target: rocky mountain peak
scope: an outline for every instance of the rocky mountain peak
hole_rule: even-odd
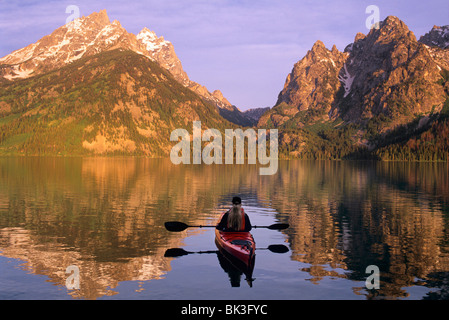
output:
[[[393,39],[397,41],[401,40],[406,41],[416,42],[416,38],[413,32],[409,30],[409,29],[405,23],[397,17],[393,16],[388,16],[384,21],[380,22],[380,28],[376,29],[376,28],[371,29],[371,30],[367,36],[369,38],[374,38],[378,42],[389,42]]]
[[[95,12],[87,16],[85,16],[75,19],[61,27],[55,30],[55,32],[61,29],[65,29],[69,32],[82,32],[88,30],[97,31],[97,32],[101,30],[108,25],[112,24],[111,23],[107,14],[106,10],[102,10],[99,12]]]
[[[391,16],[387,16],[384,20],[380,22],[380,28],[376,28],[370,30],[372,31],[379,30],[385,31],[389,31],[397,33],[403,32],[407,33],[411,31],[409,29],[408,27],[402,20],[395,16],[389,15]]]
[[[340,109],[345,115],[345,119],[353,121],[361,121],[383,114],[398,121],[407,121],[405,114],[405,106],[410,110],[408,118],[415,113],[425,113],[430,111],[434,105],[441,107],[442,99],[442,92],[436,82],[440,78],[438,67],[426,49],[417,41],[415,36],[401,20],[394,16],[390,16],[380,23],[380,28],[371,30],[366,37],[356,37],[356,41],[345,50],[350,54],[340,74],[340,78],[345,88],[344,98],[348,99],[340,104],[346,106]]]
[[[314,44],[311,49],[308,53],[308,56],[312,59],[318,59],[323,56],[327,56],[331,51],[328,50],[325,45],[321,40],[317,40]]]
[[[122,27],[120,22],[118,20],[114,20],[112,23],[112,25],[120,27]]]
[[[145,27],[138,33],[137,37],[141,39],[145,38],[146,40],[157,41],[162,41],[163,39],[163,37],[158,37],[154,31],[150,30],[146,27]]]
[[[146,55],[151,59],[156,62],[169,71],[174,76],[176,80],[185,86],[188,86],[190,81],[187,75],[184,71],[181,62],[177,56],[175,52],[174,47],[171,42],[165,40],[162,36],[158,37],[154,31],[152,31],[145,27],[138,34],[136,38],[145,48],[147,53]]]
[[[359,47],[359,42],[366,38],[366,35],[360,32],[358,32],[355,37],[354,42],[350,44],[345,48],[344,52],[350,52],[354,49],[354,45],[355,46],[357,50],[358,45]]]
[[[324,44],[321,40],[317,40],[312,47],[312,51],[317,51],[322,49],[326,49],[326,48]]]
[[[398,17],[390,15],[385,18],[383,22],[380,23],[381,27],[389,25],[390,26],[396,27],[398,26],[407,27]]]
[[[306,112],[311,115],[306,121],[312,121],[318,118],[326,118],[341,84],[338,79],[338,75],[347,57],[347,53],[340,52],[335,45],[329,51],[322,41],[318,40],[302,59],[295,64],[292,71],[287,77],[283,89],[279,94],[276,106],[264,114],[259,121],[259,125],[263,126],[270,122],[276,126],[279,126],[298,114]]]
[[[217,100],[221,102],[224,108],[228,109],[232,108],[232,104],[225,98],[220,90],[216,90],[212,92],[212,96],[216,98]]]
[[[80,18],[76,19],[57,29],[51,34],[42,38],[35,43],[14,52],[0,59],[1,64],[9,65],[2,69],[2,76],[9,80],[27,77],[55,69],[89,55],[118,48],[130,50],[148,57],[170,71],[177,80],[185,85],[189,80],[184,71],[171,43],[162,37],[157,37],[154,32],[145,27],[137,36],[126,31],[121,25],[119,21],[115,20],[111,23],[105,9]]]
[[[359,40],[363,40],[366,36],[366,35],[360,32],[358,32],[355,37],[354,42],[358,42]]]
[[[130,50],[145,56],[154,61],[170,72],[178,82],[194,91],[205,99],[213,103],[220,108],[232,106],[224,97],[217,98],[204,87],[190,80],[183,69],[181,62],[176,54],[172,43],[157,35],[146,27],[141,30],[137,36],[126,31],[121,25],[119,21],[115,20],[111,23],[105,9],[74,20],[55,30],[52,34],[45,36],[36,42],[14,52],[0,59],[0,64],[4,65],[0,70],[0,77],[11,81],[36,75],[50,71],[71,63],[84,57],[119,48],[126,50]]]
[[[339,53],[339,51],[335,44],[334,44],[331,51],[333,55],[335,55]]]
[[[24,48],[18,50],[0,59],[0,63],[7,65],[2,69],[1,76],[9,80],[13,80],[19,78],[24,78],[50,71],[78,60],[82,57],[117,48],[127,49],[145,55],[145,49],[143,45],[139,43],[134,35],[128,33],[116,19],[112,24],[110,21],[105,10],[99,12],[95,12],[88,16],[76,19],[57,29],[49,35],[45,36],[36,42]]]
[[[88,18],[95,21],[100,24],[106,25],[110,23],[109,17],[108,17],[106,9],[103,9],[98,12],[93,12],[92,14],[88,16]]]
[[[419,41],[431,47],[438,47],[444,49],[449,47],[449,26],[434,26],[431,31],[422,36]]]
[[[400,124],[412,120],[415,114],[424,114],[441,109],[446,98],[440,72],[446,65],[436,62],[435,56],[440,55],[439,61],[447,60],[448,56],[444,54],[447,50],[432,51],[419,42],[403,21],[392,15],[379,23],[379,28],[370,30],[368,34],[358,33],[353,43],[347,46],[344,53],[339,52],[335,46],[330,50],[326,49],[322,41],[317,41],[304,57],[294,65],[292,72],[288,75],[284,87],[280,93],[276,105],[261,117],[259,125],[273,124],[278,127],[288,121],[294,121],[298,126],[339,117],[348,122],[361,124],[375,117],[382,115],[390,119],[392,124]],[[435,27],[427,38],[432,37],[431,42],[449,35],[449,28]]]

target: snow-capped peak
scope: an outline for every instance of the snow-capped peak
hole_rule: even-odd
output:
[[[99,12],[95,12],[86,17],[82,17],[69,22],[57,29],[51,34],[24,48],[15,51],[0,59],[2,66],[1,77],[13,81],[19,78],[25,78],[60,68],[84,57],[97,54],[104,51],[119,49],[131,50],[150,59],[169,71],[178,82],[194,91],[208,100],[214,101],[219,105],[218,99],[208,92],[206,88],[190,80],[184,70],[180,61],[176,55],[173,45],[162,37],[158,37],[154,31],[144,28],[136,35],[127,32],[121,25],[119,21],[115,20],[111,23],[104,9]]]
[[[117,20],[110,22],[105,10],[98,12],[85,17],[78,18],[64,25],[57,29],[50,35],[44,37],[35,43],[14,52],[0,59],[0,62],[10,65],[3,77],[8,79],[23,78],[42,72],[54,69],[77,60],[88,54],[95,54],[119,46],[143,54],[145,50],[143,46],[137,41],[133,35],[127,33]],[[124,36],[127,40],[122,41]]]
[[[142,29],[136,37],[140,42],[144,44],[147,50],[151,53],[155,51],[157,51],[170,44],[170,42],[163,39],[165,38],[161,37],[157,37],[156,33],[155,32],[150,30],[145,27],[146,28]]]
[[[155,32],[150,30],[146,27],[142,29],[137,36],[137,37],[140,41],[140,39],[156,40],[158,38]]]
[[[103,10],[85,17],[78,18],[62,26],[49,35],[44,37],[35,43],[14,52],[0,59],[0,63],[8,65],[3,71],[3,77],[10,80],[27,77],[58,68],[87,56],[113,49],[120,48],[130,50],[143,55],[156,62],[171,72],[181,83],[188,83],[188,78],[182,69],[181,63],[174,52],[173,45],[162,37],[158,37],[155,32],[145,28],[136,36],[126,31],[121,25],[119,21],[115,20],[111,23],[105,11]]]

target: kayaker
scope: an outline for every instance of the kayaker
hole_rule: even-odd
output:
[[[216,228],[219,230],[227,232],[247,232],[251,230],[252,226],[250,220],[248,216],[244,211],[244,210],[241,206],[241,197],[235,197],[232,199],[233,207],[225,213]]]

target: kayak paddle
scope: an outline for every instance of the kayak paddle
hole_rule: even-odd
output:
[[[190,227],[203,228],[214,228],[217,226],[211,226],[213,225],[207,226],[200,225],[196,226],[191,226],[184,223],[175,221],[170,221],[172,222],[165,222],[165,227],[168,231],[175,232],[180,232]],[[253,228],[266,228],[272,230],[283,230],[288,228],[290,224],[276,223],[278,224],[273,224],[269,226],[253,226]]]
[[[284,245],[279,245],[279,244],[277,245],[269,245],[268,248],[256,248],[256,250],[269,250],[270,252],[277,253],[285,253],[289,251],[288,247]]]
[[[253,228],[266,228],[272,230],[283,230],[289,228],[289,224],[278,223],[267,226],[253,226]]]
[[[178,257],[190,254],[207,254],[214,253],[218,252],[216,250],[212,251],[206,251],[190,252],[185,250],[181,248],[170,248],[172,249],[167,249],[164,255],[164,257]]]
[[[190,252],[185,250],[181,248],[173,248],[171,249],[167,249],[164,255],[164,257],[178,257],[190,254],[207,254],[216,253],[220,252],[218,250],[212,251],[204,251]],[[284,245],[271,245],[267,247],[269,248],[258,248],[255,250],[268,250],[274,253],[285,253],[289,251],[288,247]]]

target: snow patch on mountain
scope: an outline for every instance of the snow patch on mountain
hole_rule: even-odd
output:
[[[19,78],[25,78],[29,77],[34,70],[30,69],[25,69],[23,70],[17,65],[12,67],[12,74],[5,75],[4,78],[8,79],[9,80],[13,80]]]
[[[162,37],[158,38],[155,32],[151,31],[146,28],[144,28],[136,37],[139,41],[145,45],[146,49],[150,52],[158,51],[167,46],[171,43],[170,42],[163,39],[165,38]]]
[[[71,33],[73,32],[77,32],[81,31],[81,28],[83,24],[83,20],[85,20],[81,18],[77,18],[70,22],[65,25],[65,28],[68,30],[66,31]]]
[[[347,71],[347,66],[345,62],[343,70],[344,72],[344,73],[339,75],[338,78],[343,84],[345,91],[344,97],[347,97],[349,94],[351,90],[352,86],[355,76],[351,76],[348,70]]]

